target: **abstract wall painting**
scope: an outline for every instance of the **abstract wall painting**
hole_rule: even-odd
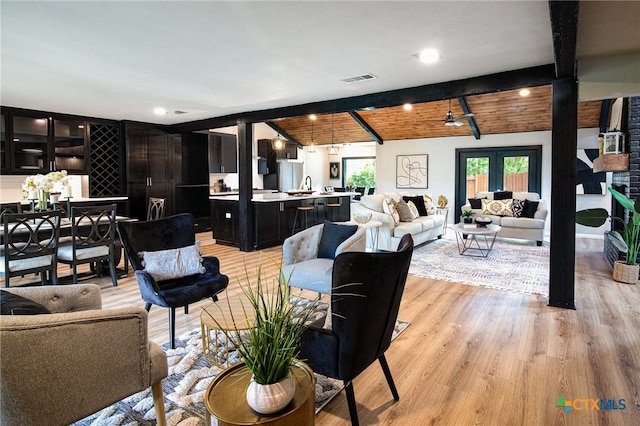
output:
[[[397,155],[396,174],[396,188],[407,188],[424,189],[428,188],[428,154],[421,154],[419,155]]]
[[[576,194],[582,194],[587,195],[591,194],[604,195],[606,194],[606,172],[593,173],[593,160],[599,156],[599,149],[579,149],[577,153],[577,171]]]

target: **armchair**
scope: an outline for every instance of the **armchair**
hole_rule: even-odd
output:
[[[2,344],[0,407],[0,425],[66,425],[84,418],[133,394],[151,387],[158,425],[166,424],[161,380],[168,375],[167,357],[163,350],[147,338],[147,312],[141,308],[131,307],[101,310],[100,287],[94,284],[14,288],[2,290],[27,298],[46,307],[53,314],[33,315],[0,315],[0,337]]]
[[[195,237],[194,216],[188,213],[184,213],[156,220],[141,222],[118,222],[117,227],[119,235],[135,274],[142,298],[146,303],[145,308],[148,312],[152,305],[162,306],[169,309],[170,348],[175,348],[175,309],[182,306],[188,314],[188,305],[207,298],[217,301],[217,294],[226,288],[228,284],[228,277],[219,273],[219,260],[215,257],[202,257],[203,273],[193,273],[188,275],[166,279],[157,279],[145,269],[139,253],[185,248],[195,244]]]
[[[317,257],[325,224],[319,224],[301,231],[286,239],[283,244],[283,276],[288,278],[288,285],[299,288],[326,294],[331,293],[331,276],[335,257],[344,252],[355,251],[365,252],[366,234],[366,229],[359,226],[356,232],[337,246],[333,258]]]
[[[379,361],[395,401],[400,399],[384,354],[389,347],[407,277],[413,249],[413,241],[411,235],[407,234],[401,240],[397,252],[353,253],[344,253],[336,257],[332,273],[331,317],[326,320],[331,323],[331,329],[323,329],[324,319],[310,325],[302,335],[300,355],[316,373],[344,381],[352,425],[358,426],[358,417],[352,381],[374,361]]]

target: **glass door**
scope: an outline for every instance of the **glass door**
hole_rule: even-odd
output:
[[[70,173],[82,173],[86,171],[86,161],[85,157],[86,149],[86,123],[83,121],[71,121],[54,119],[54,148],[55,170],[66,170]]]
[[[42,173],[46,173],[53,170],[52,160],[49,155],[48,148],[49,147],[48,138],[49,120],[45,117],[35,117],[13,116],[12,125],[13,123],[12,141],[15,172]]]

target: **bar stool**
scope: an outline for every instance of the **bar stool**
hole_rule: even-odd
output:
[[[341,206],[341,204],[338,200],[338,202],[328,202],[326,205],[328,219],[333,222],[337,222],[337,215],[339,214],[339,210]]]
[[[302,205],[297,207],[292,230],[292,235],[295,234],[297,221],[298,221],[298,215],[304,212],[304,229],[301,225],[300,230],[305,229],[309,227],[308,216],[308,212],[313,212],[316,222],[317,220],[317,216],[315,210],[315,205]],[[302,220],[299,221],[302,222]]]

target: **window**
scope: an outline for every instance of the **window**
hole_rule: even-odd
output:
[[[375,189],[376,183],[376,177],[375,173],[376,167],[376,161],[375,157],[354,157],[350,158],[346,157],[342,159],[343,178],[342,181],[344,187],[349,187],[353,188],[358,187],[363,187],[367,189],[371,188]]]

